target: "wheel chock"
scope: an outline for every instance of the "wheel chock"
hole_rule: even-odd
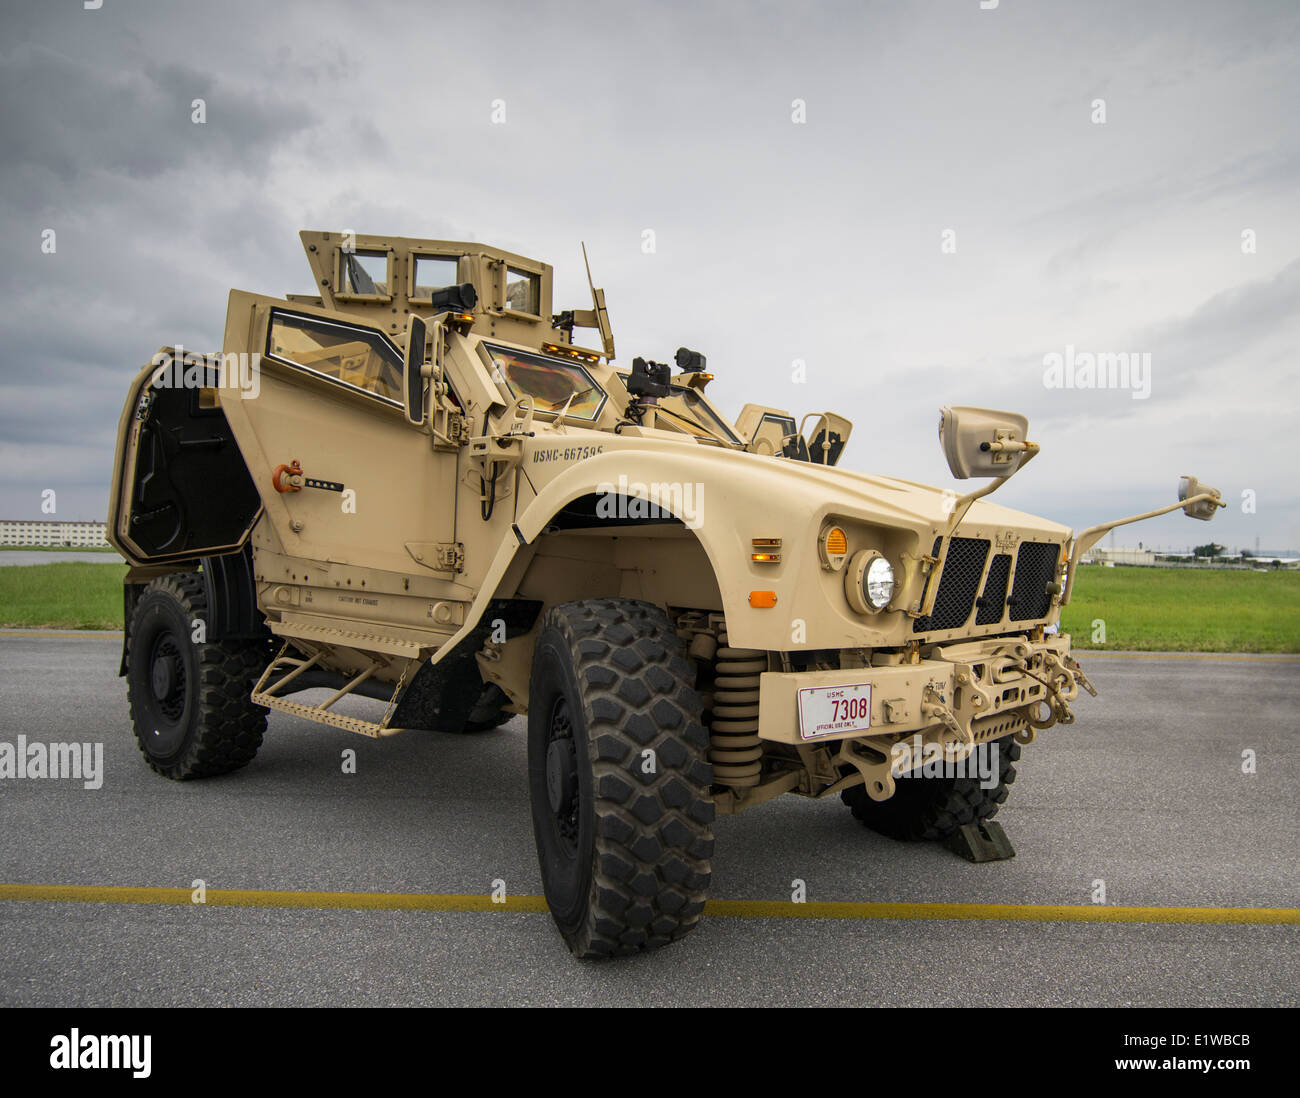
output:
[[[1015,852],[1001,825],[994,821],[986,821],[979,824],[963,824],[958,831],[942,840],[945,847],[969,861],[975,863],[1012,859]]]

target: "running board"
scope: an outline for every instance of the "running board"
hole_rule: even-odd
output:
[[[285,610],[280,620],[267,623],[272,633],[285,640],[299,639],[312,643],[343,647],[364,653],[403,658],[417,658],[443,647],[450,633],[410,627],[374,625],[363,623],[343,623],[321,615]]]
[[[405,677],[405,673],[394,688],[381,721],[375,722],[332,712],[331,707],[342,698],[353,695],[355,690],[385,664],[376,660],[322,702],[315,705],[292,701],[278,696],[278,692],[300,675],[317,665],[321,657],[321,652],[307,659],[287,655],[288,644],[268,666],[251,692],[250,699],[255,704],[375,739],[391,736],[405,730],[388,726]]]

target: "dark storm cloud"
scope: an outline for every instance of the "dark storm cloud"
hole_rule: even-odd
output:
[[[43,46],[29,43],[17,47],[0,61],[0,99],[6,106],[0,117],[0,143],[7,150],[0,173],[8,202],[26,212],[46,206],[48,177],[65,186],[79,182],[92,183],[99,172],[141,181],[167,172],[264,173],[265,152],[313,124],[315,117],[305,104],[280,101],[224,84],[210,72],[173,65],[149,64],[126,70],[75,60]],[[193,102],[202,98],[208,120],[202,125],[192,122]]]
[[[933,438],[937,405],[964,402],[1025,409],[1040,432],[1045,454],[1007,489],[1007,500],[1073,523],[1146,508],[1140,496],[1222,439],[1239,440],[1191,470],[1243,482],[1294,446],[1273,408],[1289,390],[1282,348],[1295,344],[1300,150],[1295,126],[1297,14],[1294,4],[1132,3],[897,3],[599,5],[499,3],[473,10],[445,4],[106,2],[97,13],[68,2],[6,9],[0,60],[0,513],[34,514],[37,486],[66,486],[71,509],[103,517],[115,427],[129,379],[161,343],[215,347],[230,286],[274,294],[310,288],[296,234],[302,227],[483,240],[555,263],[557,305],[586,307],[578,240],[587,240],[623,355],[669,356],[680,343],[705,349],[719,374],[711,390],[729,413],[745,402],[846,411],[860,422],[845,462],[854,468],[950,483]],[[1152,352],[1152,396],[1044,388],[1042,356],[1070,343],[1082,350]],[[1280,477],[1259,486],[1279,541],[1300,543],[1300,513]],[[1260,231],[1260,255],[1244,260],[1236,240],[1243,227]],[[961,243],[956,255],[939,254],[939,232],[953,226]],[[1106,95],[1112,121],[1090,125],[1089,103]],[[58,254],[40,254],[41,229],[58,230]],[[491,125],[489,105],[505,100],[509,124]],[[190,122],[192,99],[206,99],[207,124]],[[791,360],[808,362],[808,384],[792,383]],[[791,124],[794,99],[807,101],[808,124]],[[644,228],[657,231],[657,252],[640,249]]]
[[[255,198],[231,201],[231,190],[256,196],[271,154],[317,122],[313,109],[266,89],[237,85],[209,71],[155,60],[142,50],[105,59],[101,50],[61,43],[82,53],[76,58],[37,42],[13,43],[0,59],[0,146],[7,150],[0,166],[0,234],[5,242],[0,271],[0,383],[4,390],[0,409],[0,512],[34,515],[42,487],[61,487],[60,513],[82,517],[103,516],[110,454],[127,381],[163,341],[205,346],[219,341],[222,302],[230,282],[213,257],[255,253],[280,225]],[[48,227],[56,233],[56,254],[41,254],[41,232]],[[192,122],[193,99],[205,99],[207,122]],[[231,206],[239,230],[212,214]]]

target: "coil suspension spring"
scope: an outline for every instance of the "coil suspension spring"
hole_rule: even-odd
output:
[[[758,650],[730,648],[723,633],[716,653],[710,743],[710,755],[716,782],[738,788],[755,786],[760,782],[762,746],[758,731],[760,673],[767,670],[767,654]]]

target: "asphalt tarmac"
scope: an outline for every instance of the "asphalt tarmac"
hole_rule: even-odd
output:
[[[1018,854],[1010,861],[971,865],[938,845],[899,844],[861,828],[841,804],[788,797],[717,823],[712,897],[776,902],[775,907],[707,915],[687,939],[657,953],[607,964],[572,960],[547,915],[490,905],[481,910],[359,910],[186,903],[98,902],[102,887],[231,890],[391,893],[436,908],[440,897],[488,897],[498,881],[511,899],[541,895],[525,789],[523,719],[478,737],[413,733],[378,742],[274,713],[262,751],[248,768],[222,779],[172,784],[147,769],[131,735],[123,683],[116,676],[120,636],[8,633],[0,637],[0,741],[102,743],[102,785],[90,790],[78,779],[0,778],[0,1005],[1043,1005],[1140,1006],[1297,1005],[1300,1001],[1300,780],[1295,709],[1300,659],[1263,657],[1081,656],[1102,697],[1079,699],[1075,725],[1050,729],[1024,751],[1009,801],[999,816]],[[902,919],[862,905],[837,918],[803,918],[791,895],[802,880],[808,901],[909,904]],[[1084,921],[1097,906],[1160,909],[1127,921]],[[1047,920],[985,905],[1061,905],[1067,914]],[[46,898],[52,886],[80,886],[60,899],[11,899],[15,884]],[[942,918],[917,904],[963,904]],[[1218,908],[1268,909],[1271,913],[1214,915]],[[356,773],[344,773],[347,750],[356,751]]]

